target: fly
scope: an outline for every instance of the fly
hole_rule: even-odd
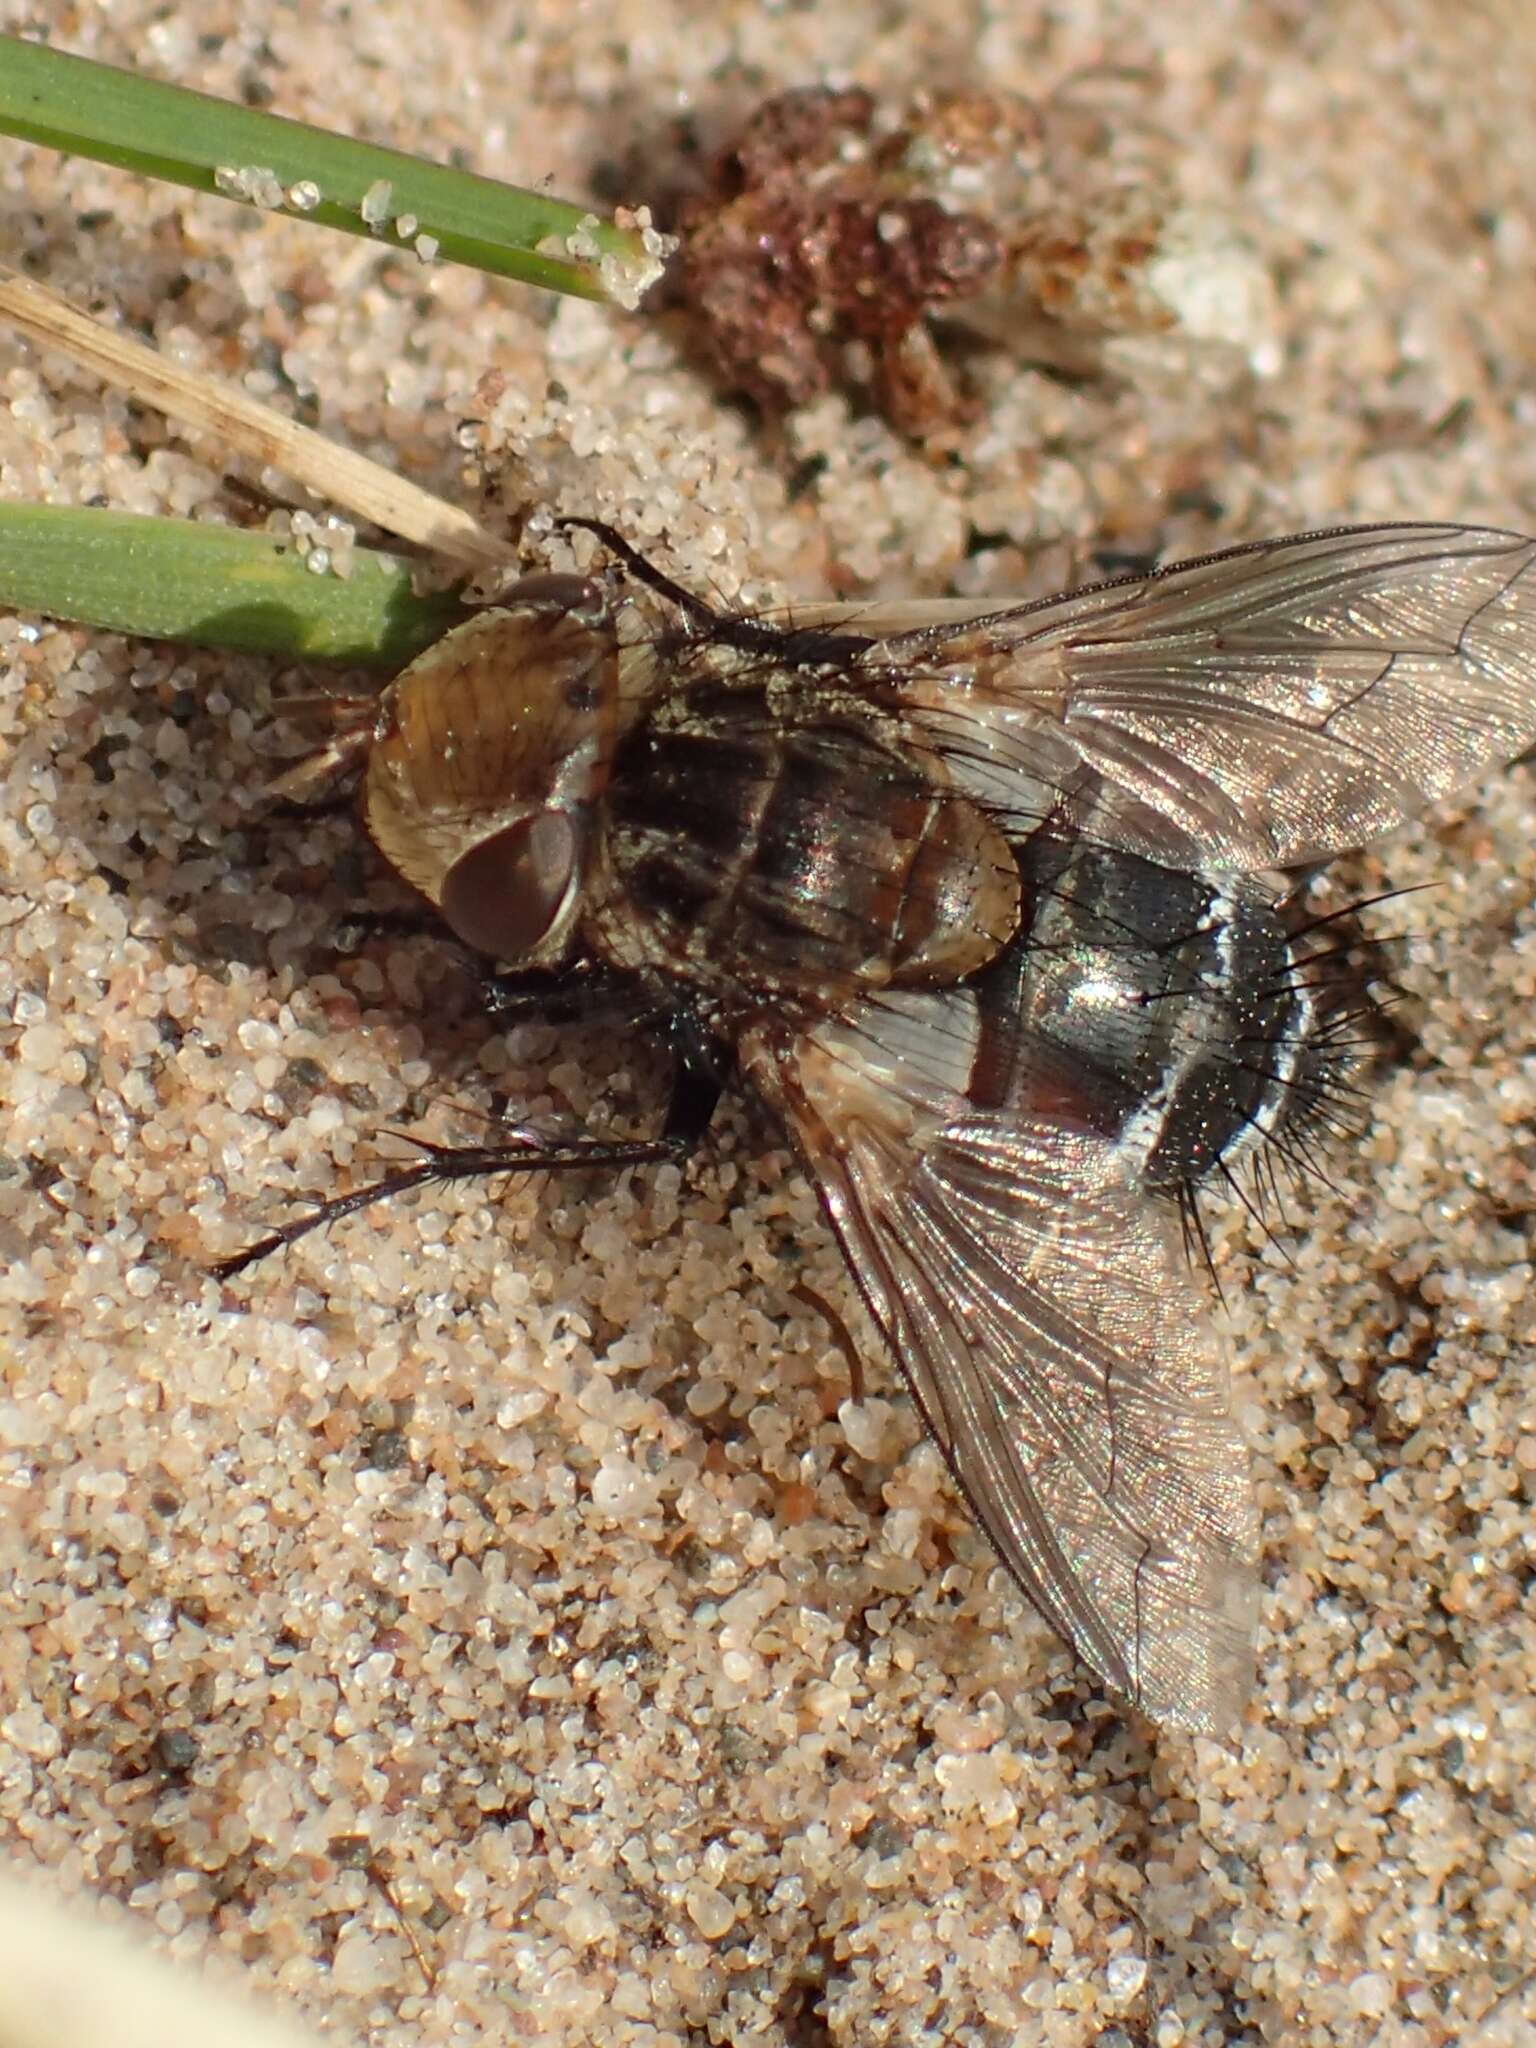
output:
[[[533,988],[619,983],[666,1035],[676,1057],[672,1101],[656,1138],[431,1148],[422,1162],[298,1217],[223,1265],[226,1274],[388,1193],[482,1175],[681,1158],[701,1140],[726,1081],[736,1074],[783,1120],[866,1303],[961,1491],[1024,1592],[1110,1691],[1162,1722],[1219,1734],[1234,1724],[1251,1685],[1258,1526],[1226,1372],[1185,1254],[1201,1188],[1247,1162],[1305,1164],[1328,1129],[1348,1121],[1366,987],[1348,965],[1353,931],[1306,915],[1299,875],[1384,834],[1536,740],[1536,539],[1486,529],[1397,524],[1283,538],[1023,605],[963,601],[812,607],[780,620],[719,612],[659,575],[606,527],[583,524],[673,611],[662,633],[635,637],[622,582],[532,575],[417,659],[335,738],[310,773],[355,771],[369,835],[465,944]]]

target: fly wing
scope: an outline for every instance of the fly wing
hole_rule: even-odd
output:
[[[1054,805],[1091,809],[1094,836],[1153,859],[1194,859],[1229,870],[1290,866],[1323,859],[1377,837],[1536,740],[1536,540],[1510,532],[1448,526],[1394,525],[1304,535],[1243,548],[1020,607],[848,607],[795,617],[873,639],[859,663],[899,697],[974,796],[1026,825]]]
[[[996,1115],[968,1110],[962,1080],[977,1028],[972,994],[958,990],[876,1000],[805,1032],[764,1023],[740,1047],[746,1072],[784,1118],[813,1177],[852,1271],[954,1476],[996,1549],[1038,1609],[1108,1686],[1160,1721],[1215,1734],[1238,1719],[1251,1684],[1257,1539],[1244,1442],[1230,1415],[1225,1375],[1167,1215],[1130,1184],[1112,1145],[1093,1133],[1017,1106]]]

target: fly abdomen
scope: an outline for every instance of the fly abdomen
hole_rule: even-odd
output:
[[[607,849],[614,889],[595,926],[596,943],[623,965],[649,967],[731,996],[791,995],[827,1003],[862,987],[952,983],[990,961],[1017,925],[1019,891],[1016,863],[1002,832],[924,763],[851,719],[797,725],[746,715],[738,701],[726,716],[639,731],[619,754],[607,806]]]
[[[1018,848],[1025,900],[1020,936],[981,983],[981,1032],[972,1095],[978,1107],[1033,1099],[1126,1145],[1145,1184],[1172,1195],[1194,1187],[1223,1162],[1313,1112],[1331,1052],[1321,1041],[1316,997],[1296,962],[1285,916],[1256,890],[1168,868],[1045,827]]]

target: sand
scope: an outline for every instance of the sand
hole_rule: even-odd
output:
[[[1001,1578],[877,1356],[864,1406],[802,1283],[849,1309],[835,1257],[779,1135],[739,1104],[689,1173],[455,1193],[375,1211],[226,1287],[206,1270],[289,1204],[404,1155],[395,1131],[468,1137],[492,1111],[647,1127],[663,1074],[646,1049],[601,1027],[490,1029],[462,961],[428,937],[349,930],[356,910],[399,906],[346,815],[276,815],[260,792],[283,745],[271,704],[307,679],[263,663],[0,617],[6,795],[0,826],[0,1339],[6,1367],[0,1827],[8,1868],[130,1924],[189,1973],[216,1956],[295,2022],[370,2043],[1117,2043],[1499,2048],[1536,2022],[1533,1152],[1536,845],[1532,770],[1515,770],[1340,873],[1345,892],[1434,883],[1378,920],[1410,932],[1415,1051],[1271,1250],[1241,1216],[1216,1220],[1225,1332],[1266,1528],[1259,1686],[1239,1740],[1194,1742],[1118,1714]],[[1095,550],[1178,554],[1313,525],[1404,516],[1536,525],[1536,24],[1519,4],[754,7],[661,0],[476,7],[329,4],[51,10],[60,45],[575,196],[642,200],[768,91],[827,77],[904,98],[916,81],[1007,86],[1070,106],[1243,230],[1274,299],[1253,304],[1240,359],[1155,350],[1127,376],[1062,380],[1001,351],[966,358],[983,411],[949,456],[925,455],[834,391],[770,432],[711,385],[676,322],[633,320],[5,145],[0,252],[496,522],[536,506],[608,517],[679,577],[725,598],[1044,590],[1093,572]],[[249,520],[219,453],[0,334],[0,489],[5,496]]]

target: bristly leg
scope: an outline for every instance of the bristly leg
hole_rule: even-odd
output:
[[[799,1301],[812,1309],[824,1321],[833,1342],[842,1354],[848,1369],[850,1399],[856,1403],[863,1403],[865,1387],[862,1364],[852,1334],[843,1318],[823,1296],[801,1280],[788,1290],[789,1298]]]
[[[556,531],[583,531],[591,533],[607,551],[625,566],[636,579],[665,599],[706,634],[716,631],[723,617],[703,599],[659,570],[616,529],[605,521],[570,515],[555,521]]]
[[[325,1200],[305,1214],[277,1228],[238,1253],[214,1263],[210,1270],[219,1279],[231,1279],[276,1251],[291,1246],[317,1228],[327,1226],[382,1201],[424,1187],[445,1186],[458,1181],[565,1168],[618,1168],[681,1158],[688,1149],[663,1137],[651,1140],[609,1141],[582,1136],[549,1146],[519,1142],[483,1147],[449,1147],[419,1138],[408,1139],[427,1154],[421,1161],[344,1195]]]
[[[487,1012],[501,1025],[531,1017],[551,1022],[574,1022],[597,1018],[616,1019],[631,1028],[654,1031],[660,1026],[670,1038],[675,1002],[631,973],[610,968],[599,962],[582,960],[566,967],[492,972],[483,975],[481,989]]]
[[[729,1069],[728,1058],[691,1015],[685,1012],[670,1020],[668,1035],[675,1062],[664,1129],[655,1138],[632,1140],[593,1137],[583,1133],[545,1144],[516,1134],[497,1145],[457,1147],[409,1138],[426,1155],[416,1163],[342,1196],[330,1198],[210,1268],[215,1277],[227,1280],[311,1233],[380,1202],[423,1187],[444,1186],[461,1181],[546,1171],[609,1169],[686,1160],[697,1148],[712,1119]]]
[[[672,604],[688,623],[689,637],[771,657],[775,662],[792,668],[843,664],[875,644],[869,636],[846,630],[782,626],[765,619],[719,610],[659,570],[615,529],[603,521],[579,517],[564,517],[555,522],[557,529],[589,531],[636,579]]]

